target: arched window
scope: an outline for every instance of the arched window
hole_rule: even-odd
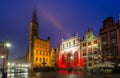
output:
[[[65,62],[65,58],[63,53],[62,55],[62,64],[66,63]]]
[[[36,57],[36,62],[38,62],[38,57]]]
[[[71,60],[71,53],[68,53],[67,56],[67,65],[70,66]]]
[[[75,45],[75,40],[73,40],[73,45]]]
[[[74,54],[74,63],[76,67],[78,63],[78,53],[77,50]]]

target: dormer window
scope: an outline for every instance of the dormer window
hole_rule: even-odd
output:
[[[90,37],[90,35],[88,35],[88,40]]]

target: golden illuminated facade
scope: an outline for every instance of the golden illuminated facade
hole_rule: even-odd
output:
[[[37,21],[36,10],[34,9],[32,20],[30,24],[30,34],[29,49],[28,56],[28,60],[30,63],[32,67],[33,68],[37,67],[50,66],[50,62],[49,57],[50,59],[50,52],[49,54],[50,50],[50,37],[48,37],[48,40],[46,40],[40,39],[38,35],[39,35],[38,31],[39,33],[39,26]]]
[[[92,30],[93,29],[88,29],[88,31],[86,33],[84,38],[82,38],[84,39],[80,41],[81,53],[81,57],[82,55],[84,62],[83,60],[84,66],[85,66],[89,68],[90,67],[92,67],[92,65],[99,62],[100,60],[101,62],[100,57],[101,53],[100,52],[101,48],[100,47],[100,42],[99,37],[95,36]]]
[[[56,53],[56,49],[54,48],[52,48],[50,56],[50,59],[51,67],[55,67],[56,63],[55,65]]]

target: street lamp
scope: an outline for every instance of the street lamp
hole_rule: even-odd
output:
[[[1,56],[2,60],[4,57],[5,56]]]
[[[3,61],[3,63],[2,70],[3,68],[2,73],[2,78],[7,78],[7,71],[6,73],[5,68],[7,68],[8,55],[9,48],[11,47],[11,44],[7,42],[5,42],[4,45],[4,56],[1,56],[1,57]]]
[[[11,44],[7,42],[6,41],[5,46],[8,48],[12,47],[11,46]]]
[[[11,45],[9,42],[5,42],[4,45],[5,50],[6,54],[5,52],[6,58],[5,56],[6,60],[5,58],[5,64],[7,65],[8,58],[9,52],[8,54],[9,49],[11,46]]]
[[[6,48],[10,48],[11,47],[11,43],[7,42],[5,42],[4,47]]]
[[[5,56],[3,55],[1,56],[2,60],[2,78],[6,78],[4,69],[5,63]]]

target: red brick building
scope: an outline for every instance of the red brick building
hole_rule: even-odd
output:
[[[101,41],[102,51],[102,55],[105,60],[116,61],[114,60],[120,59],[120,17],[119,20],[116,22],[115,23],[113,17],[109,17],[107,18],[103,21],[103,25],[101,29],[100,30],[99,34]]]

